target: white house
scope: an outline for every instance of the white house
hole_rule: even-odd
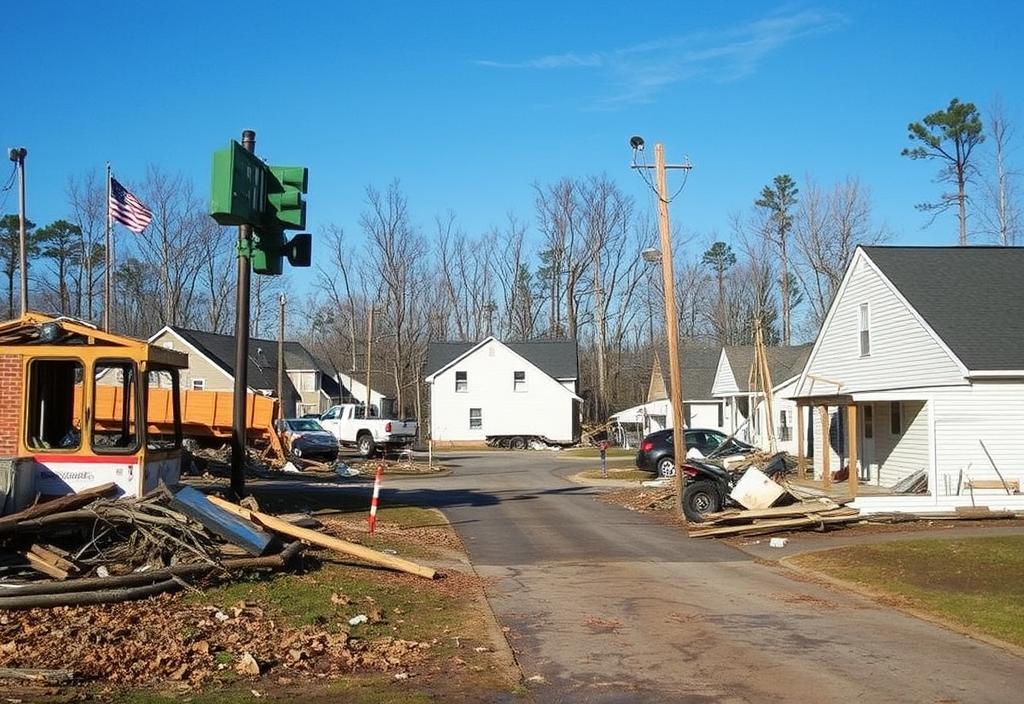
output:
[[[684,427],[691,428],[713,429],[725,432],[732,422],[723,400],[713,396],[712,387],[718,363],[719,349],[683,346],[680,354],[681,362]],[[667,373],[667,353],[655,354],[647,397],[644,403],[614,413],[609,419],[613,427],[613,433],[621,445],[631,445],[647,434],[673,426],[672,404],[669,398],[670,377]]]
[[[715,397],[723,400],[731,424],[725,431],[763,449],[770,449],[769,421],[773,427],[777,450],[795,454],[797,450],[795,426],[797,405],[791,398],[800,374],[811,351],[811,345],[765,347],[765,355],[772,382],[771,397],[772,419],[768,418],[769,407],[762,390],[751,387],[751,369],[754,362],[754,346],[727,346],[722,348],[715,373],[711,393]]]
[[[340,387],[341,398],[343,403],[366,403],[366,385],[365,373],[360,381],[359,374],[352,374],[344,372],[337,372],[335,378]],[[389,418],[396,413],[394,397],[386,394],[371,386],[370,391],[370,400],[371,406],[376,408],[382,417]]]
[[[435,441],[478,443],[494,437],[521,438],[536,436],[560,443],[574,443],[580,436],[580,399],[578,395],[578,353],[575,341],[556,340],[504,343],[491,336],[478,343],[433,343],[429,346],[425,381],[430,387],[430,437]]]
[[[855,470],[860,481],[888,488],[919,471],[926,473],[928,493],[921,495],[860,496],[855,505],[864,510],[947,510],[956,506],[987,505],[993,508],[1024,509],[1024,497],[1016,490],[1024,480],[1024,289],[1024,248],[984,247],[861,247],[855,252],[796,386],[794,397],[801,405],[818,407],[808,449],[816,475],[822,475],[826,449],[831,470],[843,468],[856,450]]]

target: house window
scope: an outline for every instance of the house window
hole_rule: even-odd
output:
[[[780,409],[779,416],[779,440],[783,442],[787,442],[792,440],[792,424],[790,416],[790,411],[784,409]]]
[[[863,407],[864,431],[864,439],[873,439],[873,404],[868,404]]]
[[[890,404],[890,431],[892,435],[902,435],[903,429],[901,407],[901,403],[897,401]]]
[[[196,391],[204,391],[206,388],[206,380],[203,378],[193,378],[191,381],[191,390]]]
[[[870,355],[870,340],[869,317],[869,306],[866,302],[860,305],[859,314],[859,328],[860,356],[865,357]]]
[[[455,371],[455,391],[458,393],[464,393],[468,392],[468,383],[467,372],[463,371]]]
[[[470,429],[482,429],[482,409],[478,408],[471,408],[469,411],[469,425]]]
[[[316,372],[304,372],[299,375],[300,389],[301,392],[311,392],[316,391]]]
[[[525,371],[514,371],[513,391],[518,392],[524,392],[527,390],[526,381],[526,376]]]

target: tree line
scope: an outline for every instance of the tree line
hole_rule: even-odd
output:
[[[485,232],[467,233],[454,212],[445,212],[426,225],[415,221],[401,183],[367,188],[355,235],[328,224],[315,237],[315,286],[289,301],[289,337],[301,339],[330,369],[366,376],[368,353],[374,383],[394,395],[403,414],[426,417],[423,370],[430,341],[477,341],[492,334],[500,339],[571,338],[579,341],[581,381],[586,416],[592,421],[644,400],[653,355],[665,345],[660,268],[639,255],[659,242],[653,216],[607,174],[532,184],[533,212],[527,217],[511,213]],[[749,344],[759,324],[771,345],[812,341],[857,245],[886,242],[893,234],[874,214],[870,190],[854,176],[830,184],[781,172],[728,218],[727,232],[674,232],[679,329],[688,344],[712,346]],[[139,236],[119,231],[115,239],[113,328],[126,334],[145,338],[165,323],[230,334],[234,324],[235,230],[218,226],[206,214],[205,199],[189,179],[152,167],[131,189],[153,212],[152,224]],[[948,209],[956,213],[962,242],[1016,244],[1021,233],[1018,173],[1011,164],[1014,126],[997,103],[984,123],[975,105],[954,99],[949,106],[908,125],[906,157],[937,163],[937,181],[956,188],[919,207],[931,222]],[[93,171],[67,180],[67,216],[39,228],[30,222],[28,242],[32,307],[94,321],[102,318],[106,214],[105,182]],[[253,276],[252,335],[275,336],[278,296],[290,288],[287,277]],[[17,311],[18,217],[6,214],[0,221],[0,252],[8,317]],[[991,149],[979,148],[990,137]]]

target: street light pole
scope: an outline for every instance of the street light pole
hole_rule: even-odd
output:
[[[28,292],[27,257],[25,187],[25,167],[24,162],[27,155],[27,149],[22,147],[9,149],[9,157],[11,161],[15,162],[19,177],[19,255],[20,277],[20,312],[23,317],[26,313],[28,306]]]
[[[669,353],[670,396],[672,406],[674,463],[675,503],[677,515],[683,515],[683,468],[686,455],[685,437],[683,426],[683,400],[681,370],[681,358],[678,335],[678,321],[676,305],[669,210],[670,199],[668,194],[666,170],[670,168],[689,169],[689,164],[666,166],[663,143],[656,143],[655,148],[655,160],[656,192],[658,199],[658,208],[664,300]],[[643,148],[643,140],[635,136],[631,141],[635,151]],[[653,168],[647,165],[634,164],[632,168]]]

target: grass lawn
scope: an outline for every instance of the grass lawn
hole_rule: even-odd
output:
[[[792,557],[794,564],[892,596],[899,605],[930,613],[955,624],[1024,648],[1024,536],[931,539],[842,548]]]
[[[593,469],[580,472],[578,476],[589,479],[605,479],[631,481],[639,482],[651,480],[657,477],[655,473],[631,468],[621,468],[609,467],[606,478],[602,473],[601,469]]]
[[[600,455],[597,447],[580,447],[564,450],[559,456],[579,458],[599,459]],[[628,449],[617,447],[610,447],[607,451],[607,458],[634,458],[637,452],[635,449]]]

